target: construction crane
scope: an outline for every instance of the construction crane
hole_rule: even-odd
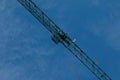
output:
[[[75,57],[89,69],[99,80],[112,80],[97,64],[89,57],[82,51],[84,50],[81,50],[77,44],[62,30],[45,14],[32,0],[18,0],[34,17],[50,32],[51,32],[53,36],[52,37],[51,39],[57,44],[59,43],[63,44],[63,46],[69,50]]]

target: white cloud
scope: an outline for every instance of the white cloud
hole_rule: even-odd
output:
[[[120,24],[119,25],[120,21],[119,23],[115,23],[115,24],[108,23],[108,25],[103,25],[105,24],[98,26],[100,25],[94,25],[94,27],[92,27],[91,31],[95,34],[103,38],[104,40],[105,38],[105,40],[108,44],[109,45],[114,49],[120,51],[120,43],[119,45],[120,41],[120,30],[119,32],[120,28],[120,26],[119,28]]]
[[[94,33],[96,35],[104,39],[108,44],[110,46],[114,49],[118,51],[120,51],[120,30],[119,32],[120,28],[120,26],[119,28],[120,24],[118,23],[114,24],[106,25],[105,26],[103,25],[99,26],[100,25],[94,25],[94,28],[93,25],[90,31]]]
[[[98,6],[99,5],[101,0],[90,0],[90,2],[94,5]]]
[[[6,0],[1,0],[0,3],[0,11],[3,11],[6,7]]]
[[[97,5],[96,5],[98,9],[98,10],[102,10],[105,11],[103,15],[99,14],[98,16],[101,16],[101,17],[93,22],[91,24],[87,24],[89,25],[88,27],[88,31],[89,29],[91,33],[92,31],[95,35],[99,36],[105,40],[108,44],[110,46],[115,50],[120,51],[120,12],[119,8],[120,10],[120,4],[119,6],[120,2],[118,1],[117,1],[113,3],[112,1],[104,0],[105,1],[101,0],[102,1],[96,0],[91,0],[94,2],[92,3],[97,3]]]
[[[113,26],[109,31],[109,32],[106,36],[106,40],[110,46],[116,50],[120,51],[120,30],[119,32],[120,28],[119,25],[120,27],[120,23],[116,23],[116,25],[111,25]]]
[[[0,0],[0,80],[27,80],[27,78],[34,80],[31,78],[36,77],[34,76],[35,74],[40,73],[44,73],[46,66],[48,66],[48,65],[41,56],[45,56],[54,54],[54,48],[48,45],[44,46],[44,48],[43,48],[41,39],[40,40],[40,34],[41,36],[43,35],[44,31],[42,33],[42,31],[38,29],[34,26],[28,20],[28,23],[25,19],[27,18],[23,18],[28,14],[23,15],[23,17],[22,18],[19,14],[20,11],[22,13],[23,10],[18,11],[18,6],[20,10],[21,9],[25,9],[15,0],[10,1],[6,0]],[[36,66],[36,71],[34,75],[32,77],[32,71],[33,69],[33,73]],[[47,37],[49,38],[48,35]],[[24,11],[23,13],[25,13]],[[41,48],[40,46],[41,44]],[[49,54],[48,52],[49,50]],[[32,55],[32,59],[31,57]],[[34,33],[35,32],[37,33]],[[44,37],[41,37],[42,38]]]
[[[58,1],[54,0],[48,1],[50,0],[45,0],[47,1],[35,1],[35,3],[40,3],[41,7],[44,7],[44,9],[48,10],[56,7],[58,3]]]

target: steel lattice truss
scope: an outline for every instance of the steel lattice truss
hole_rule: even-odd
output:
[[[67,48],[74,56],[88,68],[99,80],[112,80],[97,64],[89,57],[79,48],[75,42],[73,42],[73,40],[64,32],[47,16],[32,0],[18,0],[34,17],[42,24],[43,24],[46,29],[50,32],[51,32],[53,36],[52,39],[56,44],[61,43],[63,44],[65,48]]]

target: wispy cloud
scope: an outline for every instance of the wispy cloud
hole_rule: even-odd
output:
[[[100,18],[99,20],[94,22],[89,29],[90,30],[95,34],[102,37],[108,44],[109,45],[114,49],[118,51],[120,51],[120,43],[119,45],[120,41],[120,26],[119,28],[120,24],[120,9],[119,11],[120,5],[119,7],[120,2],[118,1],[119,2],[114,2],[114,3],[107,0],[103,1],[101,1],[100,0],[99,5],[97,5],[98,11],[99,9],[101,10],[105,10],[104,14],[108,14],[107,15],[103,15],[103,17],[100,21]]]
[[[0,3],[0,7],[1,5],[0,10],[0,11],[4,10],[6,6],[5,3],[6,1],[5,0],[1,0]]]
[[[101,0],[90,0],[90,2],[94,5],[98,6],[99,5]]]
[[[48,1],[50,0],[45,0],[47,1],[36,1],[37,4],[37,2],[42,6],[40,7],[44,7],[44,9],[49,10],[58,6],[57,3],[58,5],[58,1],[54,0]]]
[[[32,22],[31,20],[31,24],[26,24],[30,22],[28,21],[26,21],[24,17],[26,17],[27,14],[24,14],[22,18],[19,14],[23,12],[24,9],[16,0],[14,0],[10,2],[7,0],[1,0],[0,3],[0,80],[25,80],[29,79],[30,80],[34,80],[35,77],[36,79],[36,75],[41,74],[41,75],[45,73],[45,70],[48,65],[45,61],[43,57],[44,56],[46,56],[51,55],[55,53],[55,47],[52,47],[48,45],[49,44],[44,45],[44,49],[43,47],[41,39],[45,42],[43,43],[47,43],[48,42],[41,38],[45,37],[44,38],[46,37],[44,36],[40,38],[40,34],[42,36],[44,33],[44,31],[40,31],[39,29],[35,29],[39,27],[33,27]],[[23,10],[20,10],[22,7]],[[18,9],[19,9],[19,11],[17,10]],[[27,13],[27,11],[25,12]],[[49,50],[49,54],[48,52]],[[37,77],[39,77],[38,75]]]
[[[110,46],[116,50],[120,51],[120,43],[119,45],[120,41],[120,30],[119,32],[120,28],[120,26],[119,28],[120,24],[118,23],[115,24],[117,25],[113,25],[112,24],[113,28],[111,28],[109,32],[106,36],[106,40]]]

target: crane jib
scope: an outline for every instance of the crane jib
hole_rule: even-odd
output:
[[[56,44],[61,43],[65,46],[63,47],[66,47],[74,56],[88,68],[99,80],[112,80],[97,64],[89,57],[83,52],[71,38],[56,25],[43,11],[31,0],[17,0],[34,16],[49,32],[51,32],[53,34],[52,39]]]

